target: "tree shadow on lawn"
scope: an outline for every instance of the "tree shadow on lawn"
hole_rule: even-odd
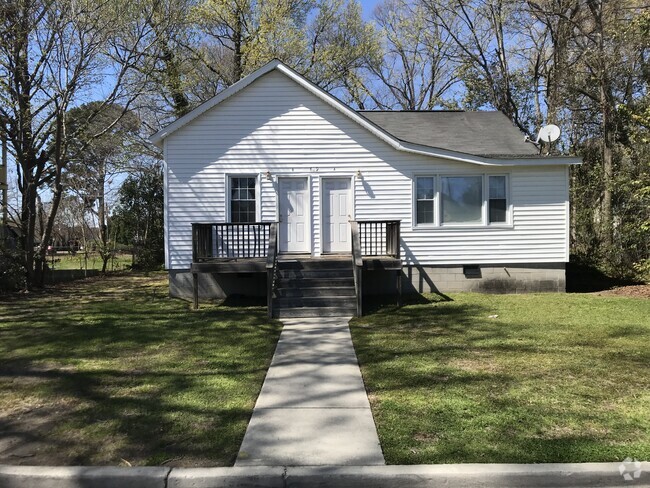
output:
[[[635,364],[614,356],[619,352],[607,349],[598,341],[585,343],[579,338],[545,337],[536,323],[491,319],[494,309],[479,304],[437,302],[417,304],[402,308],[385,307],[378,313],[351,321],[353,337],[387,462],[393,464],[476,462],[547,462],[614,461],[630,456],[642,459],[650,456],[647,420],[639,422],[638,414],[629,413],[620,401],[638,396],[640,385],[624,381],[631,374],[623,366]],[[607,364],[606,379],[599,378],[595,368]],[[637,360],[639,352],[630,352]]]
[[[0,385],[13,399],[5,413],[0,416],[0,437],[11,439],[9,449],[0,450],[0,462],[38,464],[119,464],[122,459],[134,465],[151,464],[202,466],[231,464],[235,458],[280,332],[280,324],[267,320],[263,309],[210,306],[191,313],[186,302],[161,297],[160,293],[126,291],[115,294],[107,291],[85,298],[45,297],[2,303],[4,324],[0,328]],[[22,452],[27,458],[10,456]]]
[[[140,375],[135,382],[121,372],[104,370],[95,374],[66,372],[50,373],[45,376],[47,395],[51,400],[44,400],[26,409],[0,419],[0,430],[3,438],[13,438],[10,451],[0,454],[3,463],[14,463],[24,457],[28,464],[99,465],[115,465],[124,460],[133,465],[158,465],[166,461],[167,465],[202,466],[233,464],[252,411],[245,402],[233,400],[242,407],[220,404],[220,398],[207,386],[196,405],[176,400],[192,389],[196,389],[201,381],[196,375]],[[21,375],[15,379],[24,382],[26,375]],[[147,385],[143,393],[137,392],[143,385]]]

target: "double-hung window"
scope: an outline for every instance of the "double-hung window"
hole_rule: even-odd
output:
[[[505,175],[497,175],[495,176],[489,176],[489,190],[488,213],[489,224],[500,223],[507,223],[507,183]]]
[[[256,222],[256,178],[253,176],[232,176],[230,179],[230,223],[251,223]]]
[[[434,224],[434,211],[435,181],[434,177],[418,177],[416,180],[416,218],[417,224]]]

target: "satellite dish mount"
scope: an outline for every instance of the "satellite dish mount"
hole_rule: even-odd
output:
[[[525,140],[536,145],[539,149],[541,154],[545,143],[547,147],[546,155],[550,154],[550,145],[558,139],[561,133],[560,128],[556,125],[550,124],[541,128],[535,141],[532,140],[526,136]]]

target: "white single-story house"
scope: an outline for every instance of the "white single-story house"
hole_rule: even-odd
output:
[[[152,136],[151,141],[163,150],[165,165],[165,265],[169,271],[171,295],[185,297],[221,297],[234,293],[268,295],[270,307],[287,308],[290,301],[302,308],[337,307],[335,296],[347,296],[343,288],[353,288],[359,313],[361,294],[400,292],[447,292],[467,290],[494,292],[564,291],[565,265],[569,258],[569,165],[581,163],[577,157],[539,156],[539,151],[501,112],[429,111],[356,111],[277,60],[267,64]],[[345,279],[336,269],[345,269]]]

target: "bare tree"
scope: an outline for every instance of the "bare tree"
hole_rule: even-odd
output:
[[[522,84],[529,82],[529,77],[517,62],[520,58],[516,52],[531,46],[522,46],[520,36],[512,26],[519,14],[520,2],[508,0],[421,0],[428,12],[430,22],[448,34],[458,49],[454,57],[458,63],[466,92],[465,100],[473,108],[479,108],[485,105],[490,105],[505,114],[525,133],[531,133],[531,129],[526,118],[526,105],[530,104],[529,90],[518,90]]]
[[[459,80],[457,67],[454,63],[453,54],[457,48],[449,33],[438,24],[427,21],[427,9],[420,3],[414,3],[408,0],[386,0],[375,8],[374,19],[378,27],[382,42],[382,54],[368,63],[368,70],[379,83],[374,86],[373,100],[379,109],[430,110],[437,106],[444,106],[451,97],[445,97]],[[448,19],[449,26],[453,20]]]
[[[22,248],[28,288],[42,283],[45,258],[59,204],[63,191],[62,176],[66,163],[67,143],[72,135],[68,130],[65,115],[69,107],[80,100],[96,85],[110,81],[104,101],[89,117],[90,121],[114,100],[122,99],[126,111],[137,95],[126,91],[134,65],[142,61],[140,53],[146,50],[141,44],[146,38],[146,24],[135,22],[129,27],[124,23],[133,10],[125,3],[117,1],[96,2],[91,0],[0,0],[0,129],[5,131],[10,153],[16,164],[18,188],[21,194],[20,222],[22,229]],[[50,185],[52,197],[45,223],[37,240],[38,192],[45,185]],[[116,119],[103,130],[108,130]]]

